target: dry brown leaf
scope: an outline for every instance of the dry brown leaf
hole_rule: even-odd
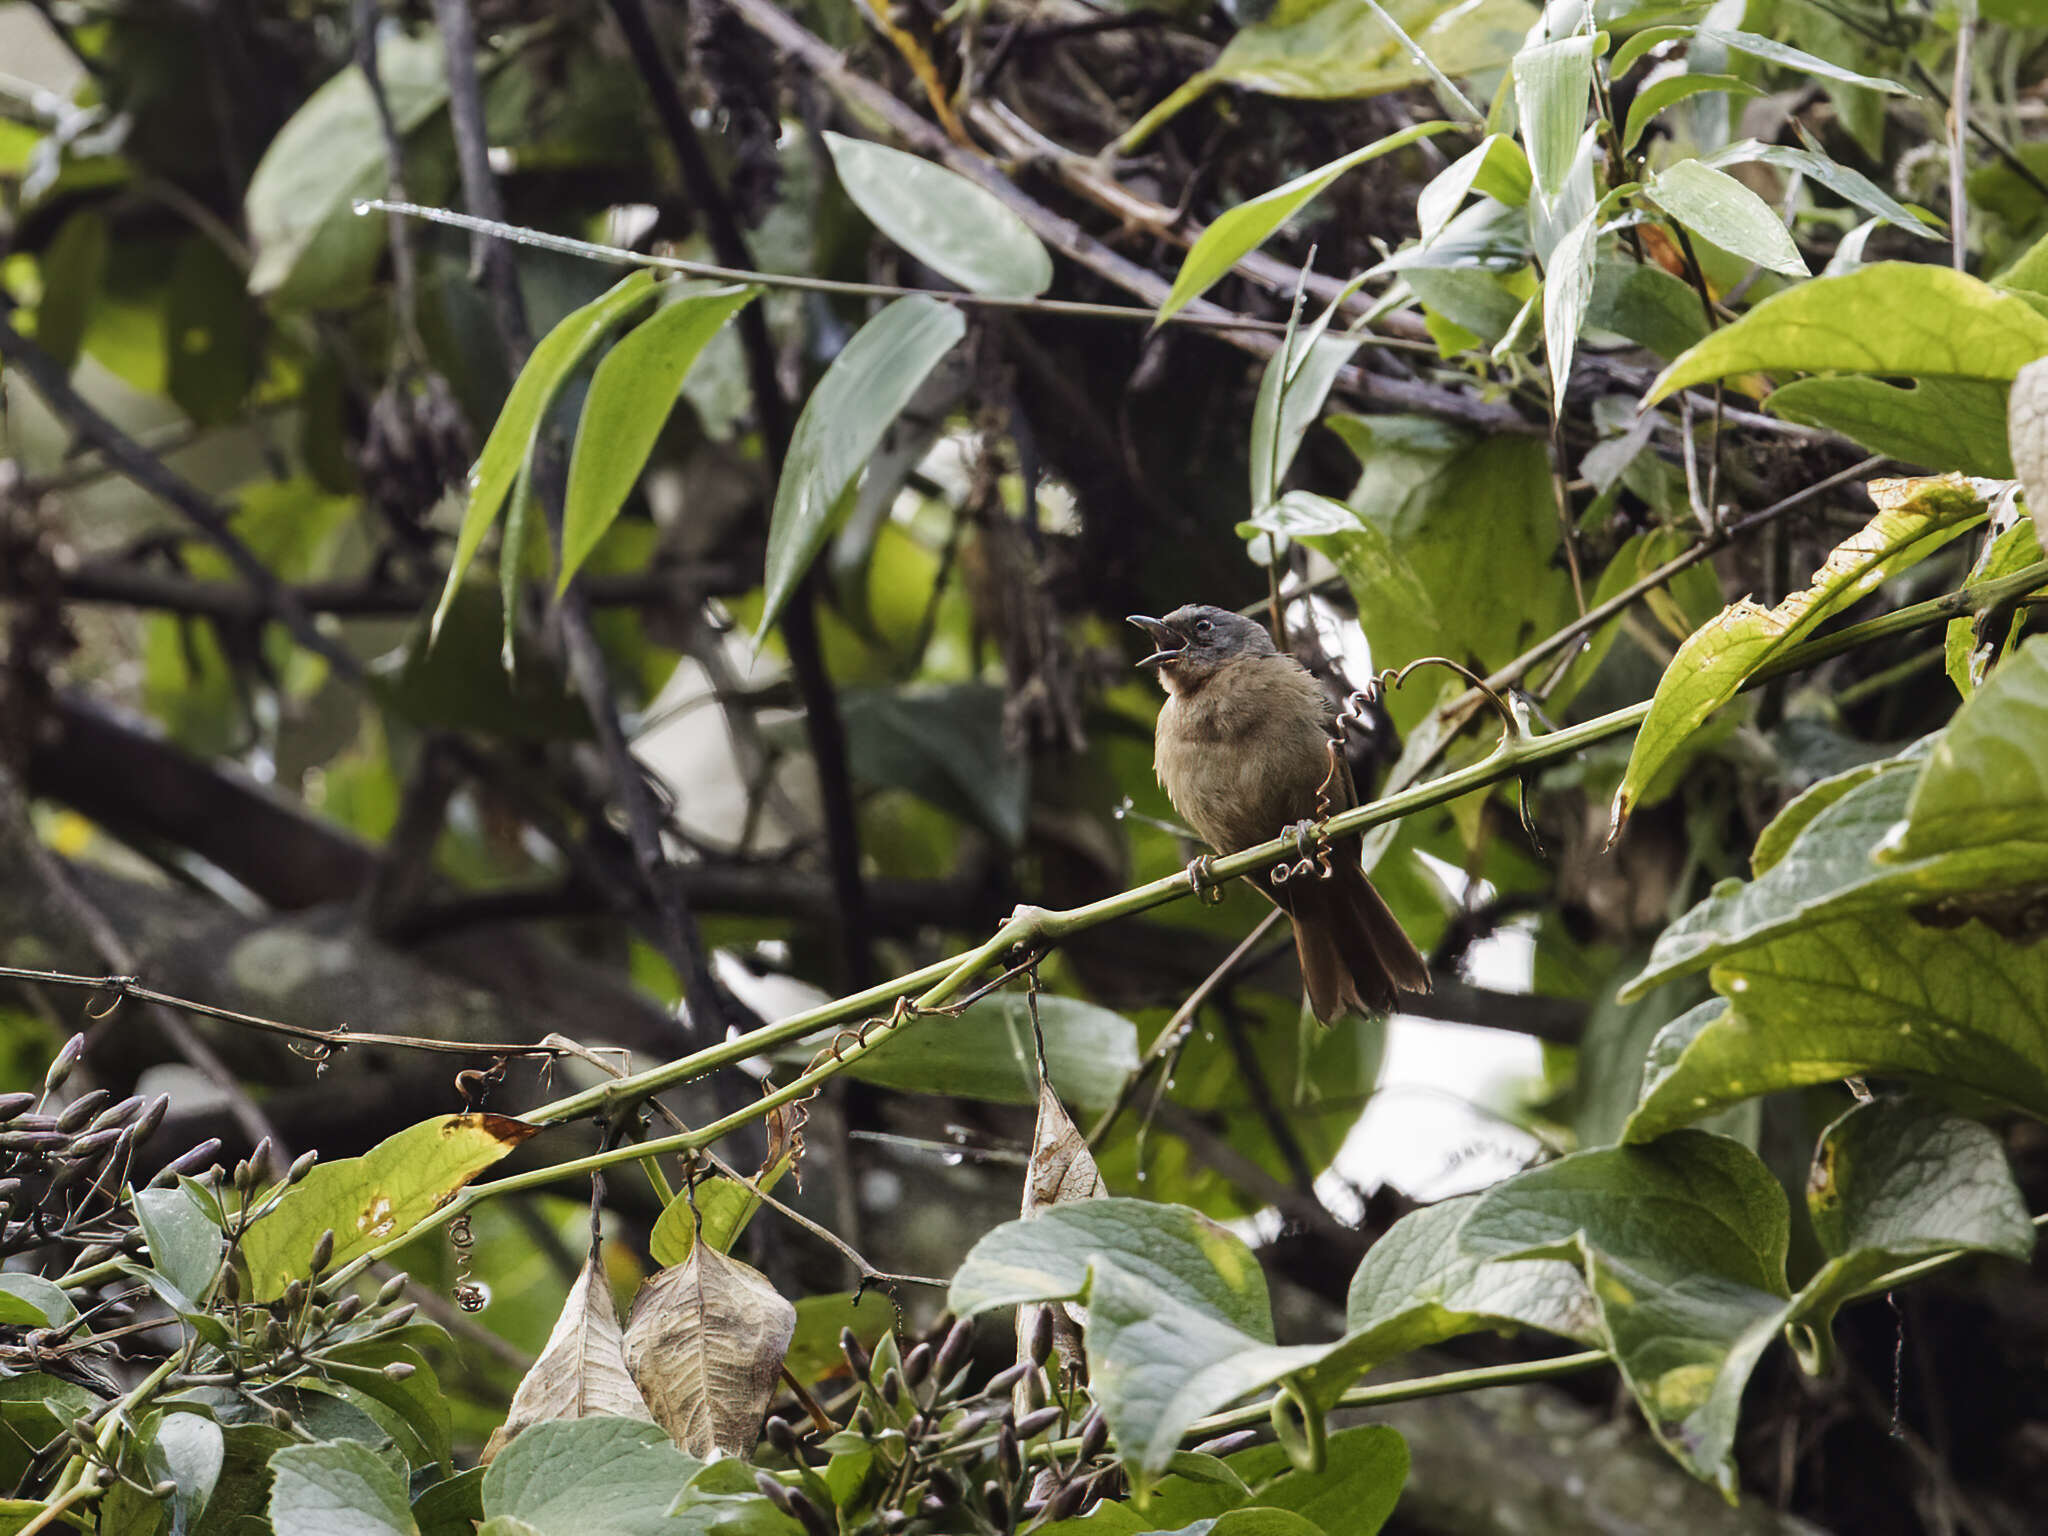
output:
[[[486,1465],[517,1434],[533,1423],[607,1414],[650,1421],[653,1417],[632,1378],[609,1284],[593,1253],[572,1288],[543,1351],[517,1387],[505,1423],[493,1433],[479,1460]]]
[[[623,1340],[632,1375],[655,1419],[685,1453],[707,1460],[714,1450],[745,1459],[751,1454],[795,1328],[796,1310],[759,1272],[700,1241],[683,1264],[659,1272],[644,1285],[634,1302]]]
[[[1041,1080],[1037,1123],[1024,1188],[1021,1216],[1028,1221],[1057,1204],[1105,1197],[1108,1192],[1083,1136],[1062,1105],[1048,1078]],[[1052,1305],[1054,1349],[1061,1363],[1069,1372],[1078,1366],[1083,1356],[1079,1313],[1061,1302]],[[1018,1360],[1028,1360],[1037,1307],[1022,1306],[1017,1315]]]

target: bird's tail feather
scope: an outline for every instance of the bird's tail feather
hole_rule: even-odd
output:
[[[1360,869],[1339,865],[1329,881],[1300,881],[1268,891],[1288,911],[1294,927],[1298,956],[1311,1011],[1326,1024],[1350,1010],[1385,1013],[1395,1008],[1400,991],[1423,992],[1430,986],[1427,965],[1385,902]]]

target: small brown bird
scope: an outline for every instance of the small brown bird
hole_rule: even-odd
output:
[[[1158,648],[1137,665],[1155,668],[1168,697],[1156,724],[1155,772],[1178,812],[1217,854],[1235,853],[1316,818],[1319,792],[1326,783],[1330,814],[1356,804],[1355,786],[1340,750],[1332,779],[1333,708],[1319,684],[1296,660],[1279,652],[1263,626],[1240,615],[1206,605],[1186,605],[1161,619],[1131,616]],[[1334,841],[1330,877],[1299,876],[1282,883],[1263,873],[1249,878],[1292,919],[1302,975],[1312,1011],[1326,1024],[1349,1009],[1386,1013],[1396,1005],[1398,991],[1427,991],[1428,967],[1360,866],[1358,835]]]

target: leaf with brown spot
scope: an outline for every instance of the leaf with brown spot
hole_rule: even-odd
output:
[[[707,1459],[714,1450],[745,1459],[751,1455],[796,1324],[796,1311],[758,1271],[717,1251],[707,1243],[695,1243],[686,1262],[652,1276],[636,1297],[625,1333],[625,1349],[632,1375],[655,1419],[685,1453]]]
[[[292,1280],[306,1277],[312,1252],[323,1231],[335,1232],[332,1267],[341,1266],[422,1221],[476,1176],[540,1129],[517,1119],[492,1114],[438,1116],[393,1135],[362,1156],[318,1164],[305,1179],[285,1193],[274,1210],[254,1223],[240,1245],[250,1278],[252,1300],[267,1301],[280,1296]]]
[[[1026,1176],[1021,1215],[1026,1221],[1057,1205],[1074,1201],[1104,1198],[1108,1192],[1086,1142],[1048,1080],[1041,1083],[1038,1118]],[[1053,1303],[1053,1347],[1062,1364],[1072,1370],[1084,1359],[1079,1315],[1063,1303]],[[1037,1307],[1023,1306],[1017,1311],[1018,1360],[1028,1360]]]
[[[604,1415],[652,1421],[652,1416],[632,1378],[610,1287],[594,1253],[587,1261],[570,1292],[543,1351],[517,1387],[505,1422],[493,1433],[479,1460],[486,1466],[511,1439],[532,1423]]]

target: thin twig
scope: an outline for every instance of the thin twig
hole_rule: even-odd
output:
[[[1952,265],[1958,272],[1966,270],[1968,246],[1968,206],[1965,144],[1970,116],[1970,95],[1974,63],[1973,52],[1978,16],[1977,0],[1961,0],[1953,76],[1953,90],[1948,112],[1950,217],[1952,236]]]

